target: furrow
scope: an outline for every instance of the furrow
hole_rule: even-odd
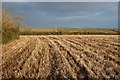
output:
[[[86,70],[86,68],[85,69],[83,65],[79,64],[79,61],[80,59],[78,54],[80,52],[76,53],[70,49],[70,46],[68,46],[69,44],[66,44],[66,42],[65,43],[62,43],[62,42],[65,42],[62,40],[61,42],[60,41],[55,42],[59,45],[61,45],[61,47],[64,47],[62,49],[65,49],[65,51],[67,51],[67,54],[68,54],[66,57],[68,57],[68,58],[71,57],[71,59],[69,59],[69,61],[72,61],[71,65],[72,65],[72,67],[74,67],[75,70],[75,69],[78,75],[78,78],[89,78],[90,79],[90,78],[95,78],[95,77],[98,77],[94,74],[94,72],[92,71],[89,68]],[[81,74],[83,70],[85,73],[84,74]],[[84,58],[84,57],[81,57]],[[68,56],[68,55],[70,55]],[[77,65],[75,66],[75,65]],[[77,55],[76,54],[77,54]],[[73,61],[72,61],[73,60]],[[74,61],[74,62],[73,61]],[[72,65],[73,64],[73,65]],[[84,69],[83,68],[84,68]],[[77,69],[77,70],[76,69]],[[81,71],[81,72],[80,71]],[[89,74],[90,74],[90,75]]]
[[[45,38],[50,41],[55,47],[56,45],[55,51],[56,51],[60,54],[65,66],[65,70],[66,68],[68,72],[69,70],[70,75],[71,74],[72,78],[78,78],[75,76],[77,76],[74,70],[71,66],[69,62],[66,58],[64,54],[64,53],[61,52],[61,51],[57,46],[55,42],[47,37]],[[71,77],[67,77],[70,78],[71,78]]]
[[[24,40],[24,42],[19,42],[19,45],[16,45],[14,49],[12,49],[9,51],[3,52],[2,56],[3,62],[2,61],[3,64],[8,61],[9,61],[13,58],[21,54],[18,54],[23,51],[28,45],[30,39],[27,40]],[[12,54],[12,55],[11,56],[11,54]]]
[[[14,73],[16,73],[20,70],[22,70],[22,67],[20,66],[18,66],[24,64],[25,60],[29,57],[31,53],[34,48],[34,39],[30,41],[29,40],[28,46],[23,50],[19,53],[21,55],[18,55],[13,58],[9,61],[4,64],[3,66],[3,70],[4,74],[3,77],[15,77],[16,74]],[[24,57],[23,58],[23,56],[24,56]]]
[[[119,64],[119,57],[115,56],[113,54],[109,53],[109,56],[105,50],[100,47],[98,47],[96,44],[95,45],[94,44],[89,45],[89,43],[84,43],[84,46],[83,46],[83,43],[77,42],[77,41],[73,41],[73,40],[67,39],[67,41],[68,41],[75,44],[76,46],[85,47],[86,49],[88,49],[92,51],[95,53],[95,55],[98,55],[102,57],[107,57],[111,59],[111,62],[113,62],[113,59],[116,62],[116,64]],[[114,57],[116,57],[114,58]],[[97,53],[97,54],[96,53]],[[118,53],[119,54],[119,53]],[[112,55],[112,56],[111,56]],[[105,59],[106,59],[106,58]]]

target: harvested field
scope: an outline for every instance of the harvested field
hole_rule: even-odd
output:
[[[71,78],[78,79],[83,78],[87,79],[102,78],[109,78],[117,80],[120,79],[120,52],[118,51],[120,48],[120,44],[118,41],[118,36],[116,35],[67,35],[46,35],[42,36],[21,36],[19,40],[16,40],[2,46],[3,47],[2,60],[2,65],[1,63],[2,68],[3,74],[2,73],[3,78],[38,78],[51,79],[49,78],[55,79],[60,78],[65,79],[73,79]]]

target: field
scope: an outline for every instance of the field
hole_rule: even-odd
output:
[[[105,28],[38,28],[24,27],[20,27],[20,34],[23,35],[116,35],[120,34],[120,29]]]
[[[120,44],[118,41],[118,35],[42,35],[36,36],[30,35],[32,36],[20,36],[20,38],[2,46],[3,50],[2,57],[2,64],[3,78],[41,78],[46,79],[53,78],[51,79],[60,78],[67,79],[72,78],[77,79],[84,78],[88,79],[103,78],[110,78],[116,80],[120,79],[120,52],[117,50],[120,50]]]

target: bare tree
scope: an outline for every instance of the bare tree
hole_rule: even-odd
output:
[[[11,40],[14,39],[19,36],[19,28],[22,25],[23,21],[22,21],[23,17],[20,16],[13,16],[10,12],[9,10],[6,10],[6,9],[2,9],[2,33],[3,33],[3,39],[5,39],[7,41],[7,38],[10,38]],[[6,38],[6,39],[5,38]]]

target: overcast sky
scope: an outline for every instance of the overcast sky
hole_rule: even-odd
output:
[[[120,0],[1,0],[4,2],[118,2]]]
[[[23,16],[25,17],[25,23],[27,26],[38,27],[88,27],[105,28],[117,28],[118,26],[118,3],[116,2],[9,2],[5,3],[6,2],[2,3],[4,9],[5,8],[6,8],[11,11],[14,15]]]

